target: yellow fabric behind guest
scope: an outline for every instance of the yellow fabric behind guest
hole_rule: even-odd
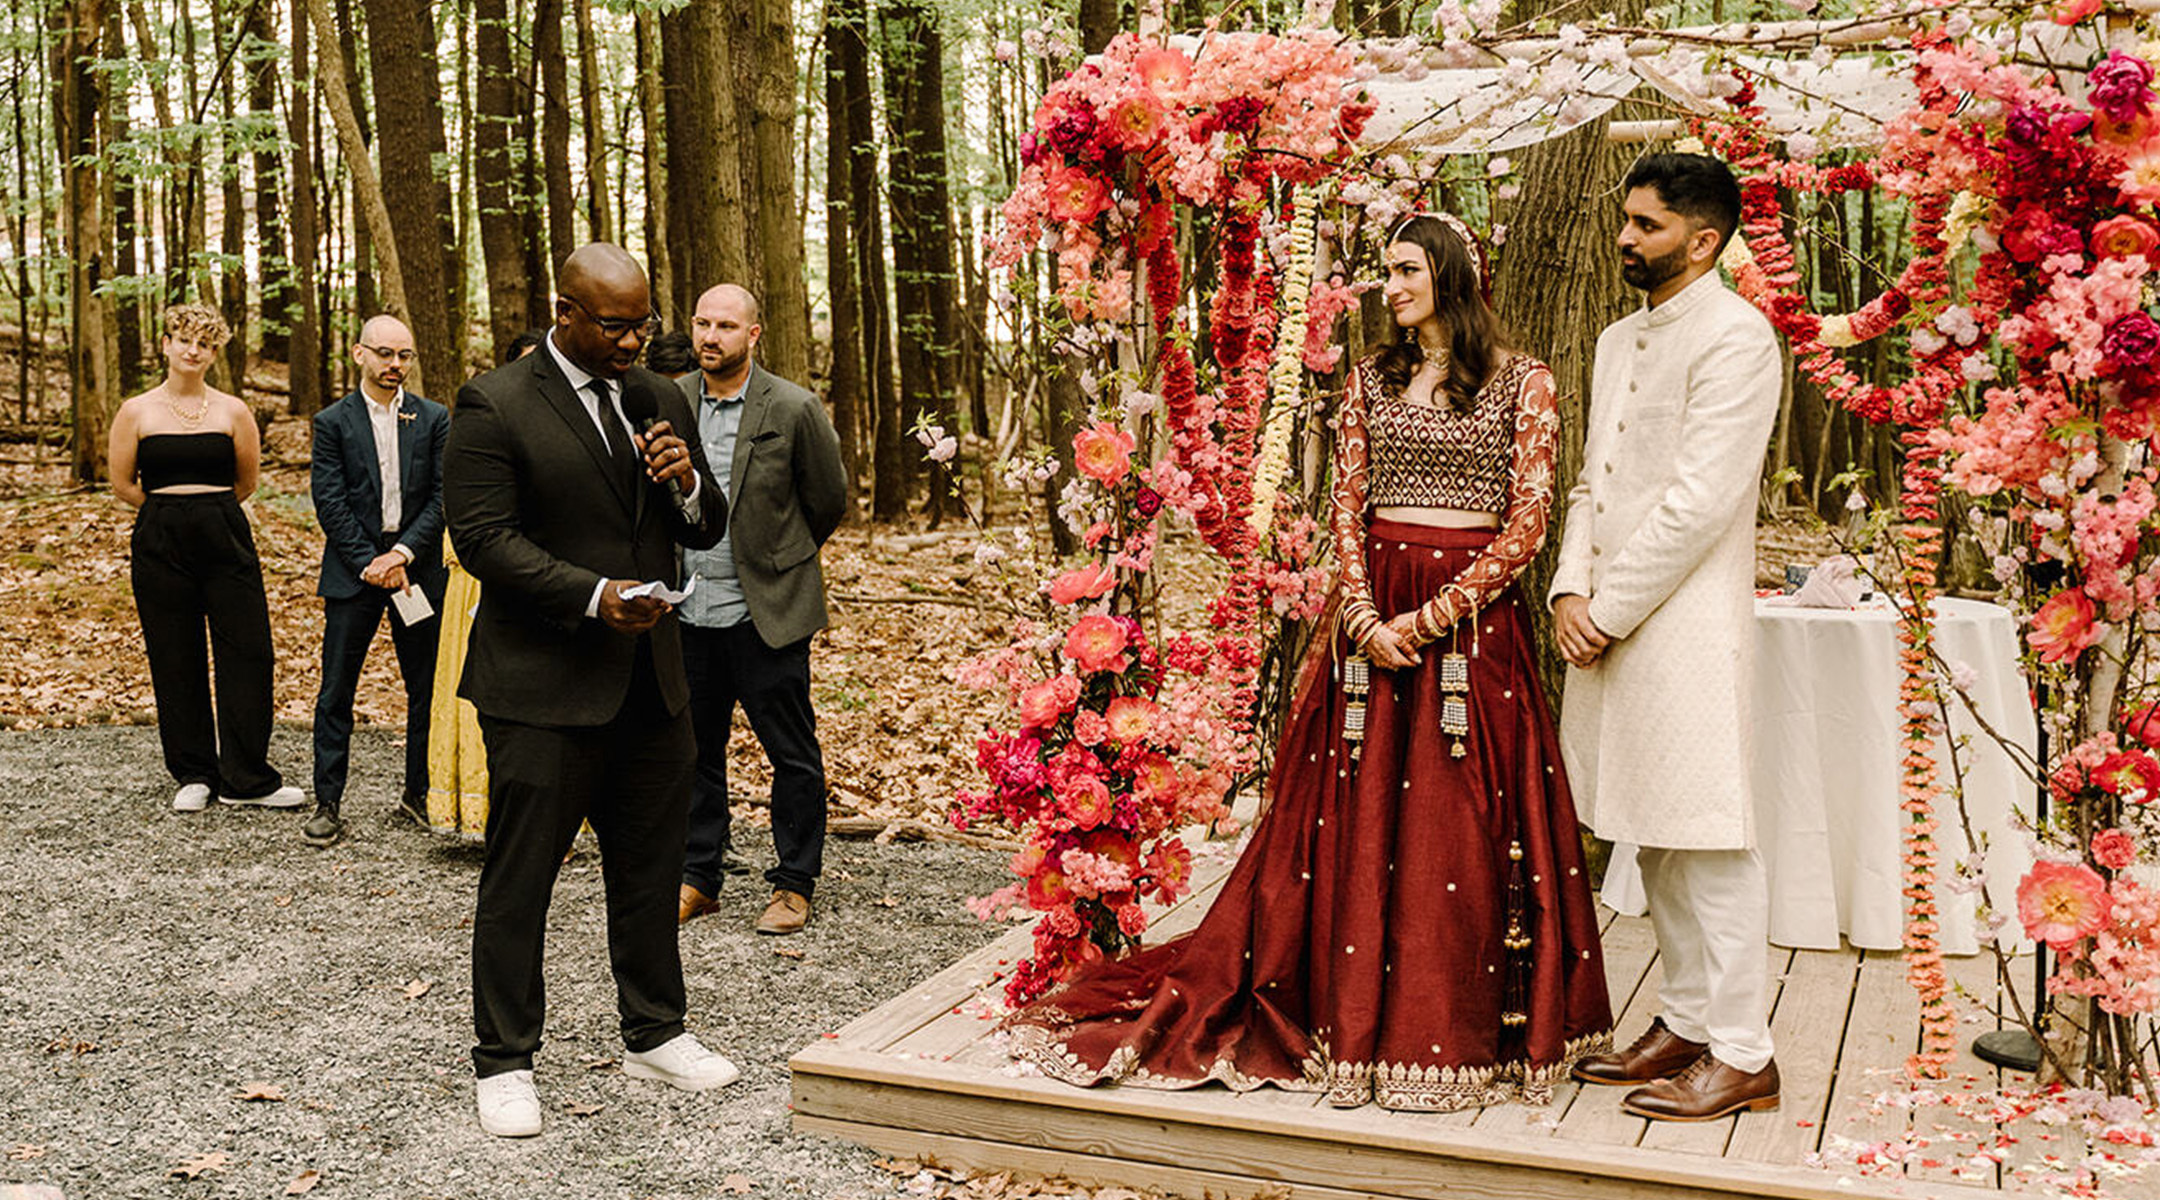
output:
[[[480,583],[459,565],[448,539],[444,539],[444,555],[450,574],[443,605],[428,750],[429,786],[427,804],[429,823],[435,828],[474,839],[484,836],[488,809],[488,777],[484,747],[474,706],[456,695],[467,655],[468,641],[480,595]]]

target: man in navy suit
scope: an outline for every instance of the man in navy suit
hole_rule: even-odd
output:
[[[310,491],[325,541],[318,591],[326,603],[321,687],[314,710],[314,782],[317,810],[302,831],[308,843],[327,847],[342,834],[341,803],[347,780],[355,691],[366,653],[387,611],[408,705],[404,773],[399,810],[426,825],[428,723],[446,573],[441,544],[445,523],[440,471],[450,422],[446,407],[405,391],[401,385],[414,360],[414,339],[406,324],[391,315],[379,315],[366,322],[352,353],[362,375],[359,388],[314,417]],[[393,607],[393,598],[410,587],[426,599],[427,617],[409,622]]]

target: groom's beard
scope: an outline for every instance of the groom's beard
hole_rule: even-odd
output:
[[[1683,272],[1687,265],[1687,248],[1684,244],[1667,255],[1654,259],[1645,259],[1627,252],[1622,253],[1621,274],[1624,282],[1640,290],[1652,290]]]

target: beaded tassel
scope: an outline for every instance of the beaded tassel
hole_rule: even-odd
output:
[[[1524,853],[1520,841],[1511,841],[1508,853],[1511,863],[1507,888],[1506,918],[1507,928],[1503,942],[1507,959],[1501,1023],[1511,1028],[1526,1025],[1530,983],[1532,939],[1526,927],[1527,910],[1523,863]]]
[[[1470,674],[1469,657],[1460,650],[1460,632],[1455,635],[1456,648],[1443,655],[1439,667],[1439,684],[1442,695],[1440,722],[1442,733],[1452,739],[1450,750],[1451,757],[1462,758],[1466,756],[1465,738],[1469,731],[1468,695],[1470,688]],[[1473,645],[1471,653],[1476,654],[1475,615],[1471,619]]]
[[[1367,705],[1366,700],[1370,691],[1370,665],[1363,656],[1353,652],[1341,661],[1342,686],[1345,702],[1343,736],[1353,763],[1359,759],[1366,726]]]

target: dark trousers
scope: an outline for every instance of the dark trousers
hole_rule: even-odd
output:
[[[283,778],[266,762],[274,708],[272,690],[273,650],[263,579],[251,529],[234,493],[226,491],[200,494],[150,494],[138,515],[131,537],[131,581],[150,666],[163,753],[168,772],[181,784],[203,783],[222,796],[258,797],[280,788]],[[213,708],[210,670],[214,657],[217,700]]]
[[[648,1051],[682,1034],[686,999],[677,939],[677,898],[695,746],[689,713],[667,716],[651,671],[650,640],[641,638],[628,699],[613,721],[597,727],[542,727],[479,715],[490,777],[486,848],[473,927],[474,1063],[478,1077],[531,1068],[544,1023],[543,946],[547,910],[560,865],[582,822],[589,820],[600,842],[610,959],[617,987],[621,1032],[628,1050]]]
[[[314,709],[314,794],[318,803],[334,811],[339,807],[347,783],[355,694],[366,653],[388,611],[393,643],[407,700],[406,741],[402,797],[424,797],[427,790],[427,756],[430,714],[440,622],[439,615],[408,627],[391,610],[391,594],[386,588],[366,587],[352,598],[326,598],[321,688]],[[429,595],[430,604],[440,607],[441,597]]]
[[[810,695],[809,639],[776,649],[766,646],[748,620],[714,630],[683,623],[681,631],[698,747],[683,881],[709,896],[717,894],[722,876],[720,858],[731,842],[726,759],[735,708],[739,702],[773,768],[771,810],[777,865],[765,874],[772,887],[810,896],[821,871],[827,811],[825,779]]]

